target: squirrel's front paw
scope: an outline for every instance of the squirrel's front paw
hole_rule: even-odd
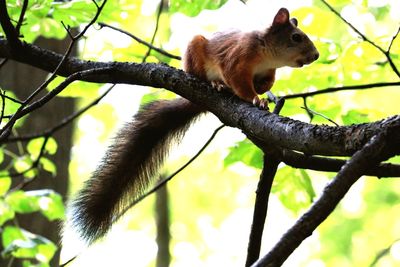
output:
[[[214,88],[219,92],[221,92],[226,86],[222,81],[214,80],[215,81],[211,81],[211,84],[213,88]]]
[[[269,110],[268,104],[268,100],[264,98],[262,99],[261,99],[258,96],[254,97],[252,102],[254,103],[252,104],[260,108],[261,109],[265,110]]]

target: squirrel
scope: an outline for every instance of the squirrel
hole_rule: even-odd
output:
[[[126,123],[116,136],[114,142],[108,149],[101,163],[70,204],[68,208],[72,225],[80,235],[82,239],[90,243],[105,235],[110,228],[116,215],[132,201],[138,198],[147,188],[153,180],[166,157],[171,143],[180,140],[188,128],[200,114],[205,113],[205,109],[183,98],[179,98],[172,100],[163,100],[153,102],[144,107],[136,114],[131,122]],[[188,45],[184,58],[184,71],[201,79],[210,81],[216,89],[229,88],[236,96],[262,109],[268,109],[268,100],[258,98],[258,94],[263,94],[273,86],[276,69],[284,66],[301,67],[318,59],[319,54],[311,40],[297,26],[297,19],[289,17],[289,11],[285,8],[281,8],[276,14],[271,26],[263,31],[242,32],[238,31],[219,33],[208,39],[200,35],[195,36]]]

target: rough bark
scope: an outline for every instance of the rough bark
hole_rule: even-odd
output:
[[[201,81],[181,71],[163,64],[145,64],[114,62],[101,62],[85,61],[74,58],[69,58],[60,70],[60,74],[66,76],[74,73],[74,79],[97,82],[121,83],[143,85],[168,89],[206,108],[217,116],[221,121],[230,126],[239,128],[264,142],[277,145],[281,147],[302,152],[308,155],[343,156],[349,156],[361,148],[373,136],[381,131],[382,125],[399,125],[399,115],[373,123],[339,127],[320,125],[314,125],[279,116],[256,108],[227,93],[218,93],[207,83]],[[62,55],[25,43],[21,56],[13,54],[9,51],[6,40],[0,38],[0,57],[10,58],[50,71],[55,67],[62,57]],[[80,72],[94,69],[95,71]]]

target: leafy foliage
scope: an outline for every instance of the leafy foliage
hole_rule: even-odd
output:
[[[202,11],[206,9],[217,9],[221,7],[228,0],[204,0],[206,1],[198,0],[173,0],[169,2],[170,6],[170,11],[173,12],[181,12],[185,14],[185,15],[192,16],[192,17],[197,15]]]
[[[232,234],[223,235],[219,230],[231,227],[237,231],[238,207],[242,208],[251,202],[250,197],[255,188],[257,173],[262,167],[262,154],[249,140],[242,140],[228,146],[226,158],[216,153],[210,154],[187,174],[175,180],[171,189],[174,203],[173,216],[180,219],[173,227],[178,252],[188,240],[201,249],[198,258],[206,258],[206,247],[214,247],[217,237],[224,241]],[[300,8],[290,13],[299,19],[299,27],[313,39],[320,53],[318,62],[304,68],[280,71],[272,92],[280,96],[296,93],[309,92],[332,87],[398,80],[381,51],[361,38],[319,1],[314,1],[314,5]],[[46,155],[53,155],[59,148],[53,138],[46,140],[38,138],[19,148],[19,154],[13,154],[4,147],[0,152],[0,160],[6,168],[0,172],[0,223],[4,257],[22,258],[25,266],[49,266],[49,262],[57,248],[55,244],[43,237],[19,228],[16,219],[16,214],[29,214],[37,212],[49,220],[64,219],[64,208],[61,196],[51,190],[24,191],[23,184],[38,178],[42,169],[56,176],[57,168]],[[352,214],[344,203],[319,231],[320,240],[324,245],[310,257],[320,257],[327,266],[368,266],[383,248],[394,247],[398,239],[396,215],[399,208],[399,196],[396,181],[385,182],[381,185],[365,183],[354,197],[361,199],[360,209]],[[328,124],[326,117],[342,125],[368,122],[398,114],[399,87],[343,92],[287,100],[281,115],[320,124]],[[81,27],[90,21],[97,9],[91,0],[58,1],[39,0],[30,1],[21,30],[23,41],[32,42],[40,36],[61,39],[68,36],[61,22],[68,27]],[[350,21],[356,23],[367,37],[386,50],[398,26],[398,17],[393,16],[394,1],[384,1],[378,5],[365,1],[331,0],[330,3]],[[320,184],[329,180],[332,175],[289,168],[281,163],[272,191],[290,213],[300,214],[319,194]],[[81,57],[85,59],[98,60],[141,62],[148,51],[147,47],[122,35],[94,27],[88,38],[81,41],[80,48]],[[152,40],[157,9],[149,15],[144,12],[145,1],[120,1],[108,1],[98,22],[112,23],[146,40]],[[174,19],[182,14],[195,19],[204,10],[217,10],[228,1],[172,0],[162,10],[158,32],[153,44],[177,54],[181,51],[172,41]],[[77,144],[91,141],[96,137],[103,141],[110,135],[111,129],[115,129],[116,108],[104,103],[98,111],[89,113],[82,121],[91,123],[81,126],[77,133]],[[66,97],[79,97],[83,100],[97,96],[102,85],[80,82],[75,82],[59,95]],[[18,21],[23,1],[9,0],[6,4],[14,25]],[[147,62],[163,62],[176,66],[181,64],[152,50],[147,58]],[[136,224],[130,222],[129,227],[147,227],[152,224],[148,210],[137,212],[141,217]],[[78,155],[71,161],[71,170],[79,177],[87,176],[89,171],[83,168]],[[400,37],[393,41],[390,54],[396,65],[400,64]],[[160,98],[170,98],[172,94],[158,91],[143,96],[142,104]],[[20,105],[6,97],[4,104],[6,115],[14,113]],[[15,171],[23,176],[22,189],[11,186]],[[87,140],[81,139],[86,128],[95,125],[96,132]],[[396,260],[388,254],[384,259],[388,266],[396,266]],[[65,79],[57,78],[48,87],[49,92]],[[237,178],[236,170],[248,173],[250,177]],[[184,178],[197,177],[189,180],[194,190],[189,190]],[[207,179],[211,167],[217,178]],[[42,151],[37,167],[31,168]],[[10,158],[9,162],[4,162],[4,154]],[[7,96],[15,98],[14,94],[7,92]],[[90,151],[86,158],[92,157],[94,153]],[[244,171],[238,163],[248,167]],[[379,229],[375,234],[368,229]],[[182,162],[181,158],[171,165]]]

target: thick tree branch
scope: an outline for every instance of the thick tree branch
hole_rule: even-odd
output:
[[[360,178],[365,170],[368,170],[371,166],[375,166],[389,157],[393,156],[393,146],[397,149],[400,145],[400,136],[391,129],[387,129],[372,138],[360,151],[356,152],[353,156],[340,171],[337,175],[325,188],[321,196],[301,218],[284,234],[279,242],[273,247],[271,251],[255,263],[252,267],[272,267],[281,266],[283,263],[302,242],[306,238],[311,235],[316,228],[331,214],[339,202],[345,195],[353,184]]]
[[[338,159],[328,158],[317,156],[309,156],[293,151],[288,150],[284,150],[280,156],[280,157],[285,164],[295,168],[307,169],[312,170],[327,172],[338,172],[345,164],[347,160],[342,160]],[[370,169],[365,171],[363,174],[369,176],[375,176],[379,178],[390,177],[400,177],[400,165],[393,164],[389,163],[383,163],[378,166],[370,168]]]
[[[68,76],[76,72],[81,72],[81,76],[76,80],[81,80],[102,83],[121,83],[141,85],[167,89],[180,95],[202,106],[216,115],[226,125],[239,128],[268,143],[292,150],[300,151],[310,155],[349,156],[358,150],[373,136],[382,131],[382,127],[400,124],[400,116],[396,116],[374,123],[337,127],[314,125],[282,117],[259,109],[234,97],[230,94],[224,92],[220,93],[213,89],[209,83],[202,82],[182,71],[163,64],[144,64],[113,62],[96,62],[80,60],[75,58],[67,58],[59,70],[60,75]],[[63,56],[53,52],[39,48],[33,45],[24,44],[23,48],[29,56],[21,58],[15,56],[10,53],[7,41],[0,39],[0,56],[20,61],[51,72]],[[90,73],[83,76],[82,71],[89,69],[102,69],[101,73]]]
[[[256,193],[256,198],[253,215],[253,219],[251,229],[249,240],[246,263],[245,266],[250,266],[259,258],[264,227],[267,214],[269,198],[273,182],[278,166],[280,162],[272,152],[271,154],[264,154],[264,160],[263,169],[261,173]]]

